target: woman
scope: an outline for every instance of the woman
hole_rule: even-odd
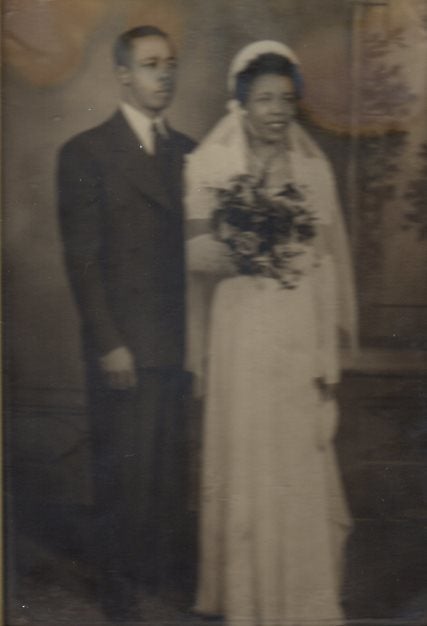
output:
[[[336,410],[332,389],[338,380],[337,331],[340,326],[353,344],[356,336],[354,300],[349,260],[332,174],[324,155],[295,121],[302,86],[297,58],[284,44],[264,40],[247,46],[232,61],[228,85],[234,96],[230,113],[224,117],[190,158],[187,173],[189,300],[189,364],[206,396],[203,435],[199,585],[196,610],[204,614],[223,614],[229,622],[255,626],[313,623],[332,626],[343,622],[339,599],[339,563],[349,519],[341,491],[332,443],[335,432]],[[231,189],[235,180],[250,182],[273,206],[291,190],[300,202],[312,235],[295,244],[283,237],[285,256],[279,272],[266,252],[253,256],[242,244],[239,225],[226,223],[228,235],[223,237],[214,221],[230,197],[218,190]],[[265,241],[275,240],[271,231]]]

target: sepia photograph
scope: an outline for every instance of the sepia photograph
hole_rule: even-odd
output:
[[[4,626],[426,626],[427,614],[427,0],[4,0],[2,6],[2,246],[3,532]]]

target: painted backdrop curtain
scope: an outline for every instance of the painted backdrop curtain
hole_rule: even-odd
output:
[[[358,270],[362,313],[362,338],[367,342],[410,349],[427,347],[427,129],[427,0],[356,0],[353,4],[352,63],[352,146],[349,176],[349,199],[351,206],[352,233]]]

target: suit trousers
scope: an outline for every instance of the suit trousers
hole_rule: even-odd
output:
[[[172,590],[176,588],[176,582],[185,579],[188,528],[187,509],[188,496],[187,429],[184,409],[187,384],[185,372],[172,368],[139,369],[137,386],[133,390],[119,391],[106,387],[102,373],[95,367],[88,366],[88,396],[91,425],[94,497],[99,526],[96,555],[97,564],[103,572],[128,577],[151,586],[156,590]]]

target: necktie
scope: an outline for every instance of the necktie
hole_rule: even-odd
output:
[[[158,123],[154,122],[152,124],[152,131],[154,151],[155,155],[162,156],[166,156],[168,149],[168,142],[167,138],[164,133],[160,129]]]
[[[173,193],[173,185],[171,177],[171,159],[172,159],[170,142],[162,127],[160,127],[157,122],[152,122],[152,128],[153,138],[154,156],[165,186],[170,193]]]

